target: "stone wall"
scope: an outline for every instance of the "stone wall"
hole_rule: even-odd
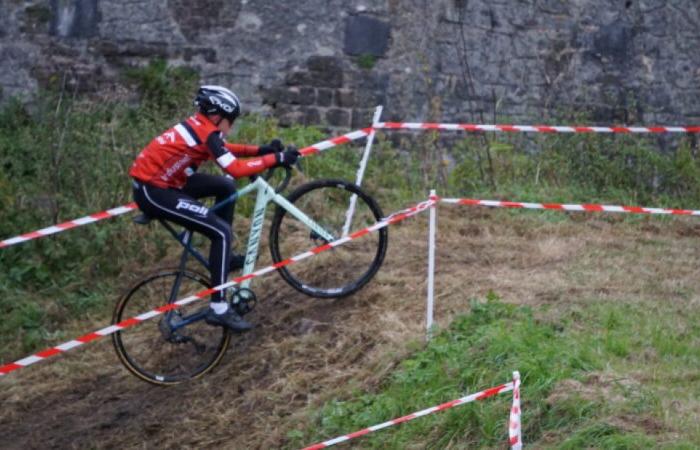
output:
[[[51,79],[66,79],[70,87],[96,95],[120,92],[120,73],[127,67],[143,65],[155,57],[166,58],[171,64],[192,67],[201,75],[202,82],[228,85],[241,95],[245,108],[276,115],[283,124],[319,124],[336,128],[354,128],[368,125],[375,105],[385,104],[385,119],[487,122],[535,122],[585,113],[592,123],[681,124],[700,123],[700,3],[696,0],[390,0],[365,1],[313,0],[286,3],[268,0],[66,0],[32,1],[6,0],[0,5],[0,101],[16,96],[28,98]]]

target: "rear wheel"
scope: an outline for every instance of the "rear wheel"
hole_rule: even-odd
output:
[[[198,377],[212,369],[222,359],[230,340],[230,335],[225,328],[209,326],[202,320],[197,320],[178,329],[177,324],[192,318],[201,317],[209,306],[205,302],[198,301],[164,313],[145,322],[117,332],[112,335],[114,347],[121,361],[134,375],[148,382],[160,385],[173,385]],[[168,271],[151,275],[137,284],[118,302],[113,315],[113,325],[148,312],[178,299],[181,295],[194,293],[210,287],[210,283],[206,277],[191,271]],[[179,287],[175,282],[180,275]]]
[[[308,295],[323,298],[336,298],[352,294],[369,282],[379,269],[384,259],[388,241],[388,230],[384,228],[324,251],[299,263],[281,267],[278,272],[294,288]],[[375,200],[354,184],[340,180],[317,180],[301,186],[286,198],[336,239],[342,238],[346,223],[347,213],[352,197],[356,195],[356,205],[349,229],[350,233],[364,229],[381,220],[384,215]],[[270,234],[270,244],[273,261],[277,263],[329,242],[317,234],[283,208],[278,207],[272,222]]]

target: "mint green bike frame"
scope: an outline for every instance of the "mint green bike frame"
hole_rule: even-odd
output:
[[[214,206],[213,209],[235,200],[257,190],[257,194],[245,256],[245,262],[242,273],[243,277],[253,272],[259,251],[259,245],[263,227],[267,206],[271,201],[284,209],[321,238],[328,242],[334,241],[338,238],[331,234],[275,190],[275,189],[260,176],[229,198]],[[253,281],[249,279],[239,284],[243,288],[248,288]]]

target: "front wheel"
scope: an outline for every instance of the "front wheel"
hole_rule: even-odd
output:
[[[338,298],[352,294],[369,282],[379,269],[384,259],[388,242],[388,230],[384,228],[357,238],[338,246],[323,251],[304,261],[279,268],[280,275],[295,289],[310,296],[322,298]],[[375,200],[354,184],[340,180],[317,180],[301,186],[287,197],[290,202],[337,240],[343,237],[344,231],[355,232],[369,227],[384,218],[382,212]],[[270,234],[270,245],[273,261],[278,263],[329,242],[285,209],[278,206],[273,219]],[[357,197],[351,222],[347,222],[348,212],[353,196]]]

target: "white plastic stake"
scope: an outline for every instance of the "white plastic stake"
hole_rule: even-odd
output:
[[[520,380],[520,373],[516,370],[513,374],[513,401],[509,419],[509,442],[511,446],[511,450],[522,450],[522,421],[521,417],[522,413],[521,409]]]
[[[373,118],[372,130],[368,136],[366,145],[356,177],[356,185],[361,186],[364,174],[368,161],[376,132],[374,128],[379,122],[383,109],[382,105],[376,106],[376,109]],[[357,195],[353,194],[350,200],[350,204],[346,214],[346,220],[343,229],[342,237],[344,237],[348,234],[352,224],[352,218],[353,218],[356,205]]]
[[[430,340],[432,336],[434,301],[434,283],[435,261],[435,252],[436,242],[435,244],[437,213],[436,208],[437,202],[432,205],[430,210],[429,227],[428,265],[427,307],[426,320],[426,339]],[[430,200],[436,200],[437,198],[435,190],[430,190]]]

